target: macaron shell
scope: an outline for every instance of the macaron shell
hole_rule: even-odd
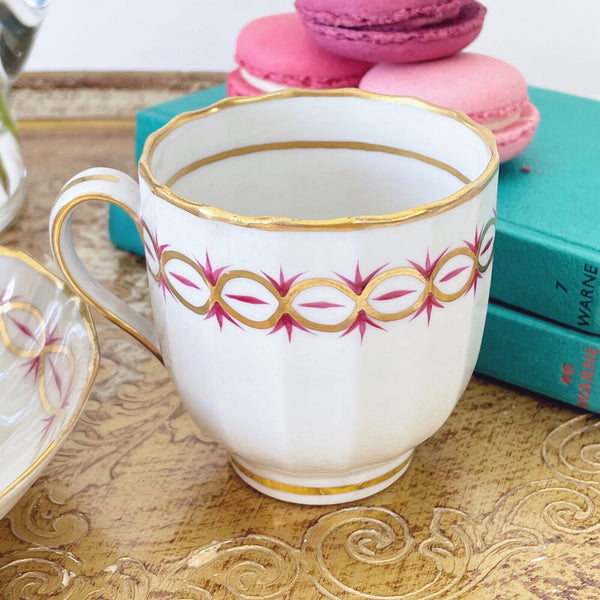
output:
[[[481,31],[486,12],[485,7],[477,2],[472,2],[462,8],[456,18],[418,28],[406,29],[392,27],[389,31],[383,28],[369,29],[370,28],[353,29],[342,27],[335,27],[307,20],[303,22],[309,34],[323,49],[341,56],[375,63],[382,62],[407,63],[433,60],[457,53],[474,41]]]
[[[497,141],[501,163],[509,160],[524,150],[533,139],[540,117],[536,108],[529,102],[527,84],[520,72],[514,66],[495,58],[479,54],[463,52],[454,56],[427,63],[408,65],[384,63],[375,66],[362,78],[359,88],[377,93],[418,97],[434,104],[460,110],[483,125],[518,115],[518,121],[504,128],[493,132]]]
[[[423,18],[423,25],[427,22],[438,22],[448,15],[459,11],[461,7],[473,1],[471,0],[296,0],[296,8],[303,19],[322,24],[339,27],[358,27],[404,23]]]
[[[499,130],[493,132],[495,136],[498,147],[500,162],[504,163],[522,153],[531,143],[535,135],[540,119],[540,114],[537,108],[530,102],[520,115],[519,121],[503,129]]]
[[[492,121],[502,119],[526,106],[528,99],[527,83],[521,74],[514,66],[493,57],[474,53],[465,52],[435,61],[418,64],[398,64],[384,63],[373,66],[361,80],[359,87],[365,90],[388,95],[416,96],[437,105],[449,107],[465,112],[477,120]]]
[[[357,86],[362,76],[370,67],[370,63],[341,57],[327,52],[314,42],[307,33],[297,13],[287,13],[260,18],[251,22],[242,29],[238,36],[236,48],[236,62],[253,76],[291,87],[322,89]]]
[[[265,93],[251,85],[241,76],[239,69],[236,69],[228,74],[226,81],[226,90],[227,96],[251,96],[260,95]]]

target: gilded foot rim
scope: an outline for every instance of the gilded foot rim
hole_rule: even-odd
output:
[[[372,495],[386,488],[396,481],[407,469],[410,463],[414,449],[411,449],[400,457],[380,465],[349,474],[329,477],[325,476],[313,477],[288,477],[284,480],[273,477],[272,473],[250,465],[238,457],[231,456],[230,460],[233,467],[242,480],[258,491],[272,497],[289,502],[314,505],[327,505],[359,500]]]

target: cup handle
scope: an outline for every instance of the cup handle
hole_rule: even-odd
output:
[[[100,284],[87,269],[76,252],[73,242],[71,227],[73,211],[83,203],[92,200],[112,203],[123,209],[134,221],[141,235],[139,216],[139,186],[131,177],[120,171],[108,168],[92,168],[77,174],[66,183],[58,195],[50,215],[49,228],[51,247],[55,259],[68,282],[84,299],[101,313],[144,345],[162,362],[158,339],[154,325],[131,307]]]

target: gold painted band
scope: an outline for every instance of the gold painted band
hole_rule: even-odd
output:
[[[21,358],[37,358],[43,350],[43,344],[36,348],[20,348],[14,344],[8,332],[3,314],[13,311],[23,311],[36,318],[36,331],[39,331],[42,337],[46,338],[46,326],[43,316],[37,308],[28,302],[16,300],[16,301],[6,302],[0,306],[0,338],[11,353]]]
[[[477,267],[482,274],[485,273],[492,263],[492,259],[494,255],[495,245],[492,246],[492,251],[489,256],[487,261],[484,265],[480,262],[481,250],[483,246],[483,243],[486,238],[488,232],[493,227],[495,231],[496,223],[496,219],[494,218],[487,223],[484,228],[482,232],[480,237],[478,250],[477,255]],[[492,239],[496,236],[492,233]]]
[[[446,163],[419,153],[385,145],[348,141],[294,141],[258,144],[231,149],[196,161],[181,169],[166,181],[166,186],[171,187],[183,177],[203,167],[229,158],[243,156],[262,152],[303,149],[331,149],[356,150],[389,154],[417,160],[435,167],[448,173],[464,184],[468,184],[472,181],[461,172]]]
[[[18,259],[32,268],[55,285],[60,290],[69,296],[78,307],[84,324],[90,345],[90,358],[85,388],[81,391],[70,419],[64,426],[60,434],[54,439],[25,471],[5,488],[0,490],[0,500],[23,482],[39,467],[56,448],[67,434],[72,430],[84,407],[98,372],[100,364],[100,356],[99,345],[95,328],[88,307],[75,292],[70,289],[64,282],[37,262],[32,256],[21,250],[0,246],[0,255]]]
[[[159,253],[155,243],[149,235],[152,247],[148,246],[150,256],[156,261],[157,267],[155,271],[149,270],[152,278],[166,287],[177,300],[189,310],[201,315],[207,315],[216,303],[238,322],[256,329],[268,329],[274,327],[285,312],[301,325],[313,331],[328,332],[342,332],[353,324],[361,311],[377,321],[388,322],[404,319],[418,312],[431,294],[436,300],[448,303],[458,300],[471,288],[478,271],[479,257],[470,246],[458,247],[439,258],[436,266],[428,277],[415,267],[399,267],[382,272],[372,278],[360,293],[356,293],[350,286],[338,280],[320,277],[302,280],[292,285],[285,295],[281,294],[267,277],[247,270],[234,270],[222,273],[214,284],[209,281],[198,262],[177,251],[169,250]],[[328,324],[310,319],[302,315],[294,305],[298,296],[307,290],[320,287],[332,288],[348,298],[355,306],[341,322]],[[249,318],[235,309],[227,299],[225,289],[228,283],[237,279],[244,279],[254,281],[264,288],[277,302],[277,307],[267,318],[260,320]],[[392,313],[381,312],[368,301],[377,286],[389,279],[400,276],[411,277],[423,283],[423,289],[411,305]],[[208,291],[207,300],[200,305],[195,305],[186,299],[172,282],[173,273],[167,266],[172,261],[179,261],[188,266],[202,281]],[[459,256],[466,257],[471,263],[468,275],[461,288],[452,293],[445,293],[435,282],[441,272],[451,260]],[[477,247],[477,253],[482,249],[482,236]],[[486,225],[484,233],[490,228]],[[145,224],[144,231],[149,232]]]
[[[413,455],[411,455],[399,465],[393,469],[379,476],[359,483],[340,486],[328,487],[318,487],[302,486],[284,483],[272,480],[261,476],[254,473],[244,466],[239,463],[234,457],[230,457],[230,460],[235,469],[248,478],[264,487],[275,490],[297,495],[332,495],[348,493],[369,488],[378,484],[386,481],[398,474],[408,465]]]
[[[495,176],[499,167],[499,158],[494,136],[488,129],[474,122],[463,113],[437,106],[413,97],[398,97],[376,94],[355,88],[317,91],[290,89],[260,96],[227,98],[207,108],[178,115],[163,127],[152,134],[147,138],[139,165],[139,175],[154,195],[191,214],[203,218],[240,226],[272,231],[342,231],[368,229],[402,224],[434,216],[452,209],[478,196]],[[452,119],[471,131],[482,140],[490,155],[488,163],[475,180],[464,184],[460,190],[442,199],[395,213],[376,215],[367,215],[317,220],[270,216],[247,216],[235,214],[216,207],[198,203],[185,198],[175,192],[166,184],[158,180],[150,167],[154,152],[162,140],[182,125],[239,106],[299,97],[328,97],[339,98],[350,97],[416,107]],[[198,162],[187,166],[173,177],[180,177],[198,167]],[[368,149],[368,145],[351,141],[362,149]],[[222,159],[221,155],[215,155],[211,161]]]
[[[47,414],[63,418],[65,414],[65,410],[59,406],[53,406],[49,400],[46,388],[45,369],[46,371],[45,360],[45,356],[52,353],[61,355],[66,358],[69,364],[69,386],[72,384],[75,371],[75,362],[73,354],[68,347],[55,344],[51,344],[44,347],[40,356],[41,360],[39,370],[38,391],[42,405]]]
[[[92,175],[84,176],[74,179],[66,184],[61,190],[59,194],[64,194],[65,192],[81,183],[91,181],[103,181],[114,182],[119,183],[119,178],[113,175],[103,174],[98,174],[96,175]]]

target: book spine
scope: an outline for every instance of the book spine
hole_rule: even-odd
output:
[[[135,145],[135,157],[137,162],[141,156],[146,139],[152,133],[167,123],[170,119],[183,112],[197,109],[204,108],[226,97],[226,86],[224,85],[207,88],[195,93],[180,97],[162,104],[139,111],[136,116]],[[111,240],[118,248],[144,256],[145,250],[135,224],[125,211],[118,207],[111,204],[109,211],[109,232]]]
[[[495,244],[494,273],[492,280],[491,296],[494,300],[514,306],[589,334],[600,335],[600,255],[585,248],[566,244],[541,235],[534,231],[516,227],[498,218]]]
[[[123,250],[144,256],[145,250],[136,225],[129,215],[118,206],[111,204],[109,208],[109,236],[114,245]],[[139,160],[146,137],[165,124],[170,119],[157,109],[148,109],[137,113],[136,118],[135,143],[135,159]]]
[[[476,367],[477,372],[591,411],[600,412],[600,338],[593,336],[490,302],[480,354]]]

